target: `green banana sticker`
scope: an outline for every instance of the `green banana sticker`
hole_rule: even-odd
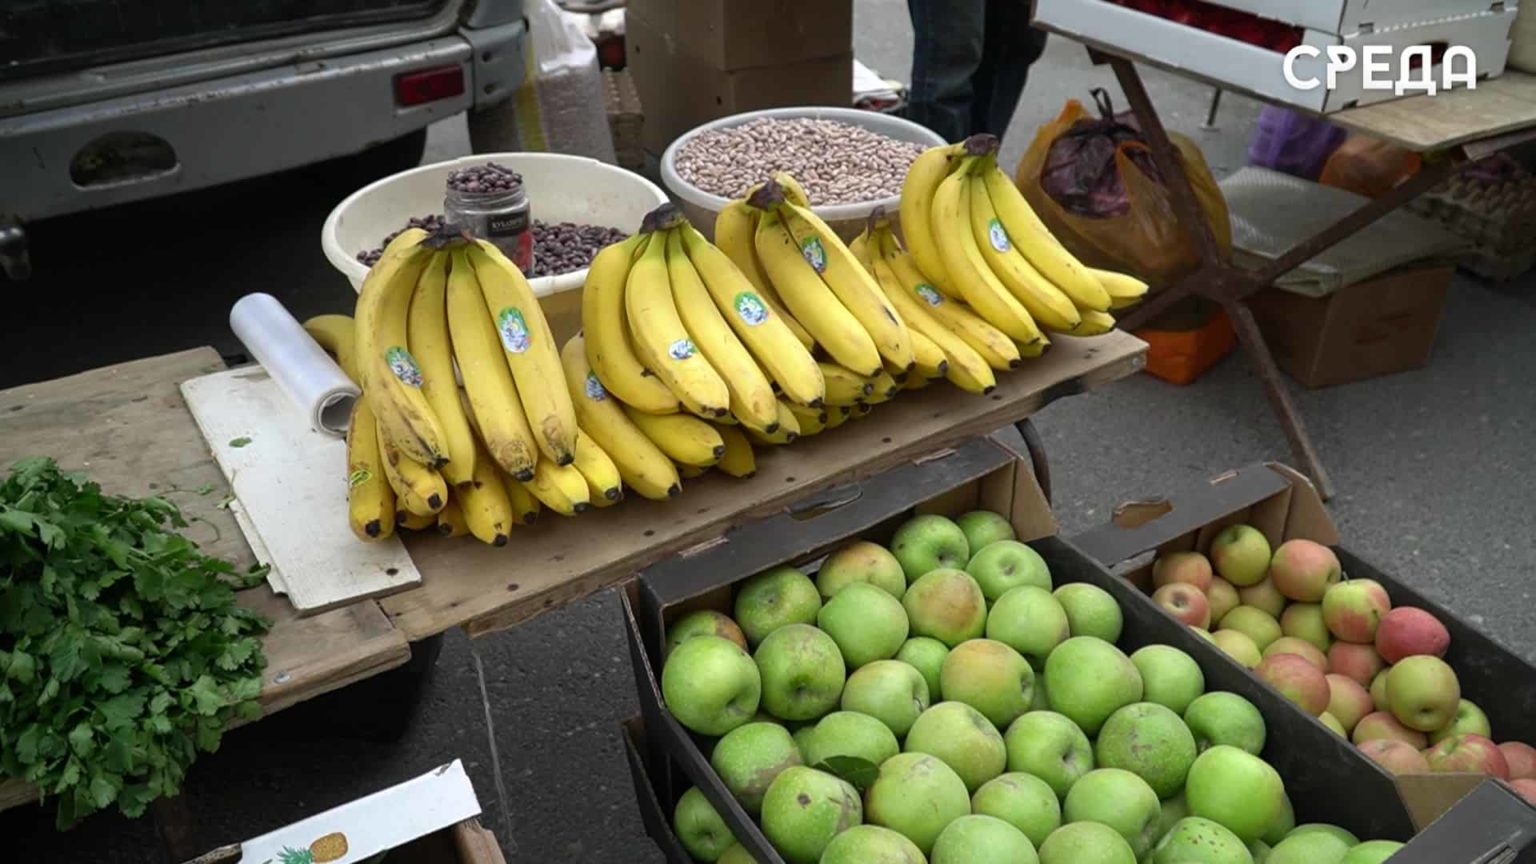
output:
[[[410,387],[417,388],[421,387],[423,380],[419,367],[411,354],[406,348],[399,346],[390,346],[385,353],[385,360],[392,374],[403,383]]]
[[[520,354],[526,352],[531,345],[531,338],[526,321],[522,313],[514,307],[506,307],[499,312],[496,320],[498,333],[505,350],[510,353]]]
[[[928,284],[924,283],[918,285],[913,289],[916,294],[930,306],[940,306],[943,302],[943,298],[935,288]]]
[[[1011,249],[1011,242],[1006,230],[998,219],[994,218],[988,221],[988,238],[991,245],[997,252],[1006,253]]]
[[[358,468],[348,474],[348,488],[353,489],[370,481],[374,476],[372,472],[365,468]]]
[[[823,273],[827,264],[826,251],[818,237],[810,237],[801,243],[801,251],[802,255],[818,274]]]
[[[734,307],[741,320],[749,326],[757,326],[764,322],[769,317],[769,311],[762,299],[752,291],[744,291],[737,294],[733,300]]]
[[[593,371],[589,371],[584,382],[584,394],[590,401],[599,402],[606,401],[607,397],[607,392],[600,380]]]

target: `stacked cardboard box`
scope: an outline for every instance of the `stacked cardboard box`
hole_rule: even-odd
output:
[[[646,151],[658,156],[673,139],[697,125],[720,117],[763,108],[805,105],[848,106],[852,97],[852,2],[846,0],[634,0],[627,7],[626,30],[627,62],[646,113],[643,140]]]

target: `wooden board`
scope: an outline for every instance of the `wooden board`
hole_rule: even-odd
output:
[[[1054,399],[1092,389],[1133,373],[1143,366],[1145,343],[1118,331],[1092,339],[1061,338],[1045,356],[999,378],[999,387],[987,397],[971,396],[945,384],[903,393],[865,418],[786,447],[759,449],[758,475],[745,481],[714,474],[686,483],[682,495],[668,502],[654,502],[633,497],[615,507],[567,519],[547,513],[536,526],[514,530],[509,544],[499,549],[454,538],[415,536],[406,542],[423,576],[423,586],[379,600],[397,628],[414,640],[461,625],[473,635],[504,628],[622,580],[643,567],[687,547],[716,538],[732,526],[829,487],[875,473],[1025,418]]]
[[[372,543],[360,543],[346,528],[346,446],[344,440],[312,430],[306,417],[262,367],[253,365],[197,377],[181,383],[181,392],[207,444],[237,496],[230,506],[257,559],[273,566],[267,582],[304,615],[419,585],[420,575],[398,538]]]
[[[1499,77],[1479,82],[1475,90],[1459,89],[1428,96],[1415,96],[1342,111],[1327,116],[1328,120],[1355,131],[1381,138],[1415,152],[1434,151],[1536,127],[1536,76],[1510,69]]]

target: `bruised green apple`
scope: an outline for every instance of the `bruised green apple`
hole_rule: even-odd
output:
[[[761,823],[764,834],[789,864],[817,864],[825,848],[836,835],[863,822],[863,808],[859,793],[852,785],[831,774],[804,766],[794,766],[780,773],[769,786],[763,801]]]
[[[825,632],[806,624],[791,624],[771,632],[757,648],[754,659],[761,674],[763,708],[773,716],[784,720],[799,721],[816,719],[837,707],[845,681],[844,661],[836,644]]]
[[[797,569],[787,566],[779,566],[755,575],[743,581],[738,590],[734,606],[735,619],[745,634],[750,645],[757,646],[774,630],[790,624],[814,624],[821,607],[821,596],[810,579]]]
[[[681,642],[665,661],[662,674],[662,690],[667,707],[683,726],[700,734],[715,736],[722,735],[750,721],[758,709],[762,688],[760,673],[752,658],[736,643],[718,636],[700,635]]]
[[[910,840],[902,834],[877,825],[864,824],[852,827],[836,835],[826,847],[818,864],[928,864],[921,850]]]
[[[987,610],[985,598],[975,580],[961,569],[934,569],[919,577],[912,583],[903,597],[912,635],[933,637],[952,648],[965,640],[983,636],[986,624]]]
[[[869,583],[858,582],[847,585],[822,607],[817,618],[819,628],[833,638],[849,668],[856,669],[869,663],[893,657],[907,639],[909,627],[907,614],[901,602],[881,588]]]
[[[973,707],[997,727],[1003,728],[1030,708],[1035,676],[1029,664],[1019,653],[1004,643],[988,639],[972,639],[955,646],[949,653],[941,670],[941,689],[946,695],[946,700],[964,703]]]
[[[1211,541],[1208,557],[1217,573],[1239,588],[1255,584],[1264,578],[1268,571],[1271,558],[1271,549],[1266,536],[1253,527],[1245,524],[1234,524],[1222,529]]]
[[[1205,684],[1204,675],[1197,662],[1185,652],[1170,645],[1145,645],[1129,656],[1140,672],[1143,683],[1143,699],[1148,702],[1160,704],[1179,715],[1183,714],[1191,702],[1204,693]]]
[[[889,549],[900,563],[909,585],[932,570],[964,568],[969,560],[971,551],[964,532],[955,522],[941,515],[925,514],[910,519],[896,530]]]
[[[1004,643],[1025,657],[1037,669],[1041,669],[1051,651],[1071,635],[1066,613],[1058,600],[1045,588],[1030,585],[1013,588],[995,600],[988,615],[986,630],[987,637]]]
[[[677,645],[689,638],[700,635],[713,635],[728,639],[746,649],[748,644],[744,634],[732,619],[718,611],[705,609],[687,613],[676,621],[667,629],[666,640],[666,654],[670,655]]]
[[[1123,707],[1110,716],[1100,731],[1095,744],[1094,761],[1097,766],[1127,770],[1143,779],[1159,798],[1171,796],[1180,790],[1197,755],[1197,747],[1194,737],[1180,716],[1162,705],[1143,702]],[[1137,847],[1138,856],[1146,850]]]
[[[702,861],[712,861],[718,859],[725,850],[735,842],[734,836],[722,818],[698,787],[690,787],[679,799],[673,813],[673,827],[679,841],[693,858]]]
[[[1139,860],[1150,851],[1157,838],[1161,809],[1159,797],[1145,781],[1134,773],[1116,768],[1098,768],[1084,775],[1070,790],[1063,805],[1064,822],[1097,822],[1108,826],[1120,833]]]
[[[777,723],[753,722],[734,729],[719,739],[710,757],[711,765],[727,787],[747,812],[755,817],[760,813],[763,797],[772,781],[783,770],[803,763],[801,752],[787,729]]]
[[[1012,540],[1002,540],[975,550],[965,570],[975,578],[988,602],[992,603],[1009,590],[1022,586],[1034,586],[1049,591],[1051,587],[1051,576],[1044,560],[1035,550],[1025,544]]]
[[[1006,517],[996,512],[980,510],[965,513],[955,518],[955,523],[966,537],[970,549],[973,555],[979,550],[993,543],[1016,540],[1017,533]]]
[[[858,712],[879,719],[895,736],[905,736],[919,715],[930,706],[927,686],[921,674],[913,666],[898,660],[884,660],[871,663],[854,671],[845,684],[841,698],[841,706],[844,711]]]
[[[1114,645],[1096,637],[1076,636],[1059,645],[1046,660],[1045,677],[1053,709],[1076,723],[1086,734],[1094,735],[1110,715],[1123,706],[1139,701],[1142,697],[1143,683],[1136,665]]]
[[[994,816],[1020,829],[1036,848],[1062,823],[1061,803],[1055,791],[1041,778],[1022,772],[1009,772],[989,781],[976,791],[972,799],[972,811],[977,814]]]
[[[969,794],[1004,771],[1007,761],[1007,752],[1002,736],[991,722],[972,707],[961,702],[947,701],[933,706],[919,716],[906,736],[904,751],[932,755],[947,764],[964,782]]]
[[[911,840],[925,855],[931,852],[937,837],[954,820],[970,813],[970,800],[965,784],[956,772],[936,757],[924,753],[906,752],[891,758],[881,764],[876,778],[866,792],[868,822],[894,830]]]
[[[919,636],[908,639],[898,651],[895,659],[909,664],[920,672],[928,686],[929,702],[941,701],[941,683],[940,678],[943,662],[947,657],[950,647],[935,638]]]
[[[1066,823],[1052,833],[1038,851],[1040,864],[1136,864],[1136,857],[1130,846],[1116,830],[1098,822],[1085,822]]]
[[[901,751],[895,735],[885,724],[873,717],[850,711],[837,711],[822,717],[805,737],[801,753],[805,764],[815,767],[832,757],[843,756],[862,759],[876,766]]]
[[[1177,821],[1157,844],[1151,860],[1153,864],[1252,864],[1252,858],[1243,841],[1223,826],[1209,819],[1192,816]]]
[[[1018,718],[1007,730],[1004,739],[1007,756],[1007,769],[1011,772],[1021,772],[1037,777],[1049,785],[1058,797],[1064,797],[1079,778],[1094,768],[1093,752],[1086,734],[1069,718],[1053,711],[1033,711]]]
[[[965,815],[951,822],[936,839],[929,864],[1035,864],[1038,860],[1034,846],[1020,830],[1007,822],[987,815]]]
[[[1103,589],[1089,583],[1079,582],[1060,586],[1053,593],[1067,615],[1071,636],[1090,636],[1112,643],[1118,641],[1123,627],[1123,614],[1113,596]]]
[[[907,588],[907,581],[901,564],[889,550],[877,544],[866,541],[857,541],[835,551],[824,561],[817,574],[816,585],[823,600],[829,600],[845,586],[857,583],[867,583],[882,589],[899,600]]]

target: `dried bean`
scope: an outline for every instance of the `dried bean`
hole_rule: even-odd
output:
[[[532,226],[534,245],[534,263],[530,277],[540,277],[558,275],[586,268],[603,247],[626,239],[630,235],[618,229],[567,222],[549,223],[535,219]],[[439,214],[410,219],[406,226],[386,237],[378,248],[359,254],[357,260],[371,267],[382,255],[382,248],[407,228],[416,227],[433,232],[442,227],[443,219]]]

